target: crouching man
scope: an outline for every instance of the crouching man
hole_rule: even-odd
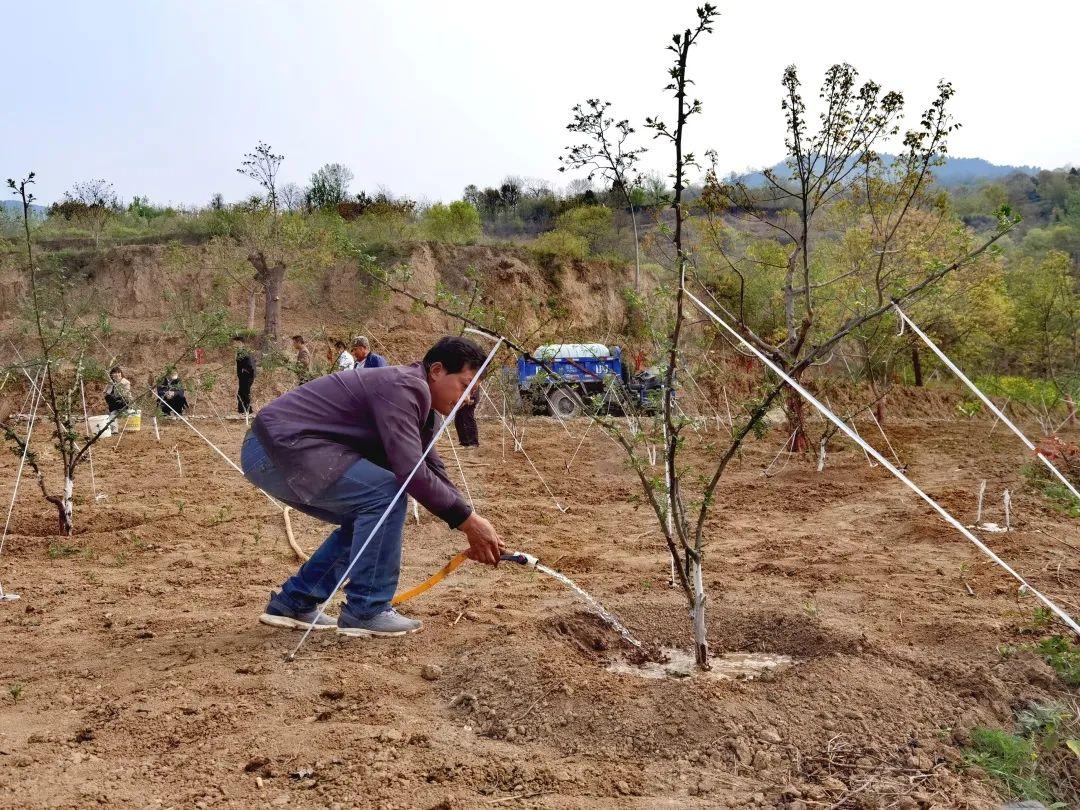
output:
[[[275,626],[307,629],[315,619],[318,605],[326,600],[389,506],[399,488],[419,461],[441,421],[435,414],[448,415],[485,359],[482,350],[468,339],[446,336],[429,349],[422,362],[401,366],[348,370],[316,379],[279,397],[260,411],[244,441],[241,457],[245,476],[250,482],[297,510],[338,526],[305,564],[273,595],[259,621]],[[337,619],[321,616],[315,629],[337,628],[338,633],[351,636],[399,636],[419,630],[423,623],[398,614],[390,605],[398,585],[407,499],[402,493],[352,569],[344,587],[346,602]],[[489,522],[473,512],[447,477],[443,463],[433,448],[405,488],[421,505],[467,537],[470,559],[497,566],[504,543]]]

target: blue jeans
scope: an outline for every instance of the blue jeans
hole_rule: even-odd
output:
[[[289,487],[255,435],[250,431],[243,442],[241,464],[245,477],[256,486],[299,511],[338,526],[314,553],[282,587],[281,596],[295,611],[308,610],[325,601],[390,504],[400,485],[391,472],[366,460],[357,461],[327,490],[310,503],[301,502]],[[360,619],[368,618],[386,609],[397,589],[400,571],[403,528],[406,514],[407,498],[403,493],[352,569],[344,587],[348,614]]]

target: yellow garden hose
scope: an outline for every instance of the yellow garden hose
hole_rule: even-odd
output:
[[[444,579],[466,561],[467,557],[466,552],[463,551],[454,556],[445,566],[424,582],[406,591],[395,596],[392,601],[392,605],[397,605],[409,600],[423,593]],[[287,537],[291,548],[302,563],[307,561],[310,555],[303,551],[296,541],[292,528],[290,514],[291,508],[286,506],[283,511]]]
[[[442,568],[424,582],[393,597],[391,604],[397,606],[425,592],[440,582],[462,565],[468,559],[467,552],[463,551],[457,554]],[[291,508],[287,506],[282,510],[289,544],[302,563],[307,561],[310,555],[303,551],[295,540],[290,517]],[[535,566],[537,561],[535,557],[520,552],[502,553],[502,560],[514,562],[528,566]]]
[[[405,602],[423,593],[444,579],[468,559],[466,551],[462,551],[453,557],[445,566],[424,582],[404,592],[395,595],[391,603],[395,606]]]

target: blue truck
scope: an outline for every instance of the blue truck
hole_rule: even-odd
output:
[[[628,411],[654,413],[659,409],[662,384],[658,376],[646,370],[633,376],[622,357],[622,349],[595,343],[578,344],[550,344],[539,346],[530,358],[519,358],[517,366],[519,389],[523,404],[535,414],[548,414],[563,418],[578,416],[587,409],[607,413],[624,414]],[[536,361],[543,361],[550,371]]]

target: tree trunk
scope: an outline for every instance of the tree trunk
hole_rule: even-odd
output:
[[[792,434],[789,451],[797,454],[805,452],[809,446],[805,428],[805,416],[804,403],[800,395],[795,390],[790,390],[788,394],[788,409],[789,423],[788,427]],[[794,376],[797,382],[799,377]]]
[[[70,536],[73,529],[73,488],[74,482],[70,472],[65,478],[61,508],[61,531]]]
[[[695,649],[695,662],[702,669],[710,669],[706,631],[705,614],[706,596],[703,585],[702,570],[700,558],[691,560],[691,571],[694,589],[693,625]]]
[[[918,347],[913,345],[911,348],[911,358],[915,384],[918,387],[923,387],[924,383],[920,356]]]
[[[280,263],[269,268],[269,272],[266,287],[266,299],[264,335],[268,344],[276,344],[280,336],[280,324],[281,302],[286,271],[284,265]]]
[[[248,256],[248,260],[255,270],[255,279],[262,285],[265,294],[264,337],[264,348],[277,343],[280,335],[280,323],[281,301],[286,271],[284,263],[280,261],[273,265],[269,265],[263,251],[255,251]]]
[[[880,426],[884,426],[885,422],[885,409],[887,394],[883,394],[878,400],[874,407],[874,414],[876,419]]]

